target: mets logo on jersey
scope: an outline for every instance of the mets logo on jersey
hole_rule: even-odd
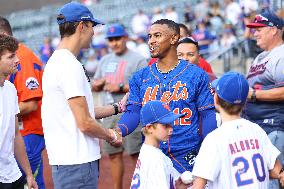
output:
[[[171,87],[175,90],[171,93],[170,91],[165,91],[162,95],[160,100],[165,103],[167,104],[172,101],[176,101],[181,100],[179,99],[185,100],[187,99],[189,95],[186,87],[186,83],[182,84],[181,81],[178,81]],[[144,95],[143,101],[143,105],[150,101],[155,100],[159,90],[159,85],[157,85],[153,87],[148,87]]]
[[[29,77],[26,81],[26,87],[31,90],[34,90],[38,88],[39,87],[39,83],[36,78],[32,77]]]

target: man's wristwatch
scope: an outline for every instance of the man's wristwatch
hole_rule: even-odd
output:
[[[250,98],[251,102],[256,102],[257,101],[256,94],[256,90],[254,88],[252,92],[251,99]]]
[[[123,92],[124,90],[124,85],[125,84],[121,83],[119,85],[119,92]]]
[[[114,107],[114,111],[115,111],[113,115],[117,115],[119,112],[119,108],[117,104],[115,103],[111,105]]]

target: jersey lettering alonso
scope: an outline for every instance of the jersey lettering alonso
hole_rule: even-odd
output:
[[[173,161],[174,166],[179,172],[183,172],[186,170],[192,170],[194,159],[199,149],[201,142],[201,138],[199,134],[199,123],[198,112],[204,110],[209,109],[214,107],[212,94],[210,92],[209,79],[206,73],[198,67],[180,59],[178,66],[170,72],[166,74],[160,73],[157,69],[156,64],[147,67],[135,73],[130,81],[130,89],[129,104],[141,104],[143,105],[149,101],[156,100],[160,100],[168,104],[174,113],[182,113],[187,115],[177,120],[173,124],[173,134],[170,139],[166,142],[161,143],[161,148],[165,154],[169,156]]]

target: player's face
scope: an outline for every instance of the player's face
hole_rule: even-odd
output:
[[[254,37],[256,38],[257,44],[260,48],[265,50],[269,50],[268,47],[270,45],[271,41],[271,37],[270,33],[273,28],[271,27],[257,27],[259,28],[255,28]]]
[[[168,124],[166,125],[158,123],[156,126],[156,127],[153,131],[153,135],[160,141],[167,141],[172,134],[173,130],[172,126]]]
[[[166,24],[160,25],[162,24],[155,24],[151,26],[151,27],[148,35],[149,39],[148,43],[151,55],[151,57],[156,58],[161,58],[165,56],[167,54],[171,47],[171,43],[173,36],[174,38],[174,33]]]
[[[126,44],[127,40],[127,37],[125,36],[121,36],[123,37],[114,37],[108,38],[108,44],[110,48],[115,54],[120,55],[124,54],[124,52],[125,52],[127,48]]]
[[[182,43],[178,45],[177,50],[177,54],[179,59],[182,59],[197,65],[199,62],[199,55],[197,47],[194,44],[190,43]]]
[[[14,73],[17,72],[17,67],[19,63],[19,61],[18,57],[17,57],[15,52],[11,52],[7,50],[3,52],[1,57],[0,58],[0,74],[6,77],[9,75]]]
[[[94,36],[93,23],[91,22],[81,22],[82,26],[81,25],[82,29],[82,37],[81,41],[82,43],[82,47],[83,49],[88,48],[89,48],[92,40],[93,34]]]

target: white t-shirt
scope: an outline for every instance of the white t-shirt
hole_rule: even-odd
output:
[[[273,146],[265,132],[256,124],[244,119],[235,120],[223,123],[221,126],[207,135],[202,144],[193,169],[193,175],[203,178],[208,180],[209,189],[257,189],[267,189],[269,181],[269,170],[273,169],[277,157],[280,153],[278,149]]]
[[[3,87],[0,87],[0,182],[5,183],[10,183],[14,182],[20,178],[22,174],[21,173],[14,156],[14,150],[15,128],[15,117],[19,112],[17,92],[13,84],[6,80]]]
[[[56,50],[50,58],[45,68],[43,75],[43,87],[42,110],[42,120],[46,146],[49,158],[49,163],[52,165],[69,165],[80,164],[97,160],[101,157],[100,155],[99,140],[88,136],[82,133],[75,123],[75,119],[68,103],[68,99],[79,96],[85,96],[90,114],[95,119],[94,110],[93,98],[90,87],[81,64],[71,52],[65,49],[59,49],[61,50]]]
[[[172,163],[169,157],[168,157],[159,149],[150,145],[143,144],[140,151],[135,170],[133,176],[130,189],[159,189],[167,189],[174,188],[175,181],[180,175],[176,169],[174,168]]]

